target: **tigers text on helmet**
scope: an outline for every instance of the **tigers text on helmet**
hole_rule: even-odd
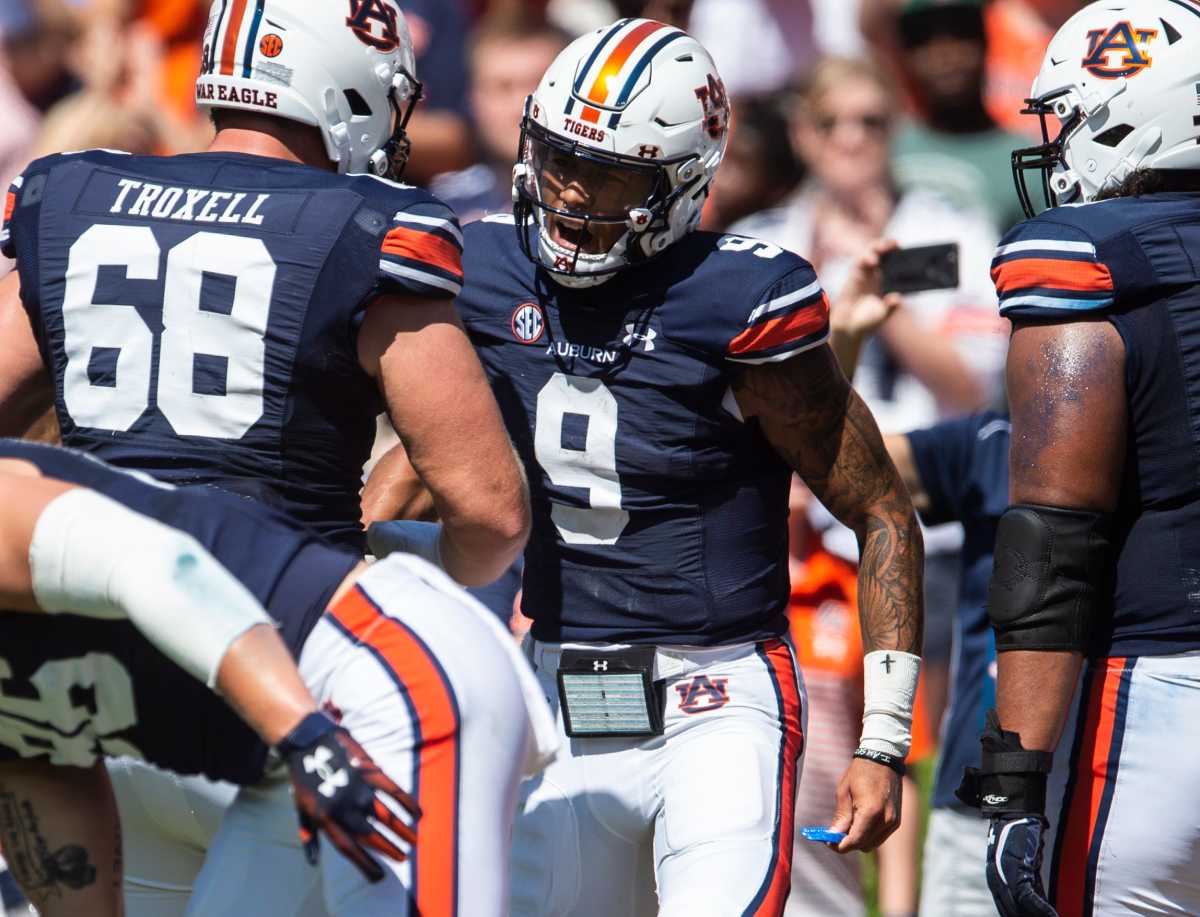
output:
[[[239,109],[301,122],[319,128],[328,154],[340,173],[369,171],[377,175],[397,177],[408,157],[408,142],[404,128],[421,93],[407,23],[393,0],[213,0],[204,40],[201,73],[195,88],[198,107]]]
[[[1044,144],[1013,152],[1014,179],[1026,214],[1032,217],[1037,210],[1026,182],[1026,171],[1040,171],[1047,205],[1087,202],[1119,186],[1135,170],[1200,170],[1200,6],[1180,0],[1106,0],[1088,5],[1066,22],[1051,40],[1024,111],[1041,117]]]
[[[557,57],[526,104],[513,191],[518,234],[527,256],[537,259],[561,284],[586,287],[603,282],[617,271],[657,255],[698,226],[709,186],[726,151],[730,105],[712,58],[696,40],[676,28],[646,19],[625,19],[577,39]],[[526,225],[535,220],[538,232],[537,253],[533,253]]]

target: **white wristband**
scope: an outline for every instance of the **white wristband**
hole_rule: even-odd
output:
[[[860,746],[904,759],[910,750],[913,708],[917,687],[921,660],[919,656],[895,650],[884,650],[869,652],[864,658],[864,705],[863,728]]]
[[[212,688],[228,647],[253,626],[273,623],[257,600],[191,536],[131,510],[100,493],[74,488],[49,502],[37,521],[29,553],[34,598],[46,613],[70,613],[94,618],[130,620],[159,651]]]

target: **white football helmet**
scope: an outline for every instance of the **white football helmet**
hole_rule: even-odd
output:
[[[557,57],[526,104],[513,191],[519,238],[528,257],[537,259],[562,284],[584,287],[601,283],[626,266],[654,257],[699,225],[701,210],[727,144],[729,108],[725,90],[710,55],[695,39],[676,28],[646,19],[625,19],[577,39]],[[531,219],[537,223],[538,243],[535,257],[526,227]]]
[[[1050,42],[1024,113],[1040,115],[1044,144],[1013,152],[1013,170],[1018,192],[1027,215],[1034,216],[1036,209],[1025,180],[1025,171],[1040,171],[1047,205],[1087,202],[1118,186],[1137,169],[1200,170],[1200,6],[1173,0],[1104,0],[1085,7],[1065,23]],[[1058,130],[1051,140],[1050,118],[1057,119]]]
[[[199,107],[240,109],[301,122],[319,128],[328,154],[340,173],[368,171],[396,177],[407,159],[408,144],[404,129],[421,92],[409,32],[403,15],[393,0],[213,0],[203,45],[203,59],[196,100]]]

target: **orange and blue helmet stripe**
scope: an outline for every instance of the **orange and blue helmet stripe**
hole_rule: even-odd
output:
[[[620,123],[621,109],[627,104],[642,75],[659,52],[670,43],[686,36],[684,32],[653,20],[622,20],[611,29],[597,45],[578,74],[564,114],[571,115],[577,101],[583,105],[580,115],[581,120],[598,124],[602,108],[611,111],[608,126],[611,130]],[[603,52],[622,31],[628,29],[602,62],[598,63]],[[641,56],[635,54],[648,39],[657,34],[658,38]],[[614,86],[622,72],[628,70],[618,92],[614,93]],[[583,87],[590,85],[585,96]]]

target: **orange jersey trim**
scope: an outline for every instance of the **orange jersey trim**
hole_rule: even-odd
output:
[[[1093,262],[1051,259],[1020,259],[997,265],[992,274],[998,292],[1002,294],[1018,290],[1039,287],[1082,292],[1111,292],[1114,288],[1113,279],[1107,265]]]
[[[457,848],[459,793],[459,714],[454,696],[439,665],[421,641],[401,622],[384,614],[356,587],[328,611],[342,626],[386,664],[402,684],[418,720],[420,736],[418,754],[418,778],[415,796],[423,814],[415,824],[416,842],[412,856],[416,912],[426,917],[453,917],[457,912],[458,861]]]
[[[780,792],[777,802],[779,820],[775,837],[771,871],[760,892],[761,896],[753,913],[756,917],[778,917],[782,915],[791,885],[792,855],[794,840],[794,817],[796,800],[798,760],[803,750],[804,737],[801,728],[802,714],[796,667],[790,648],[783,640],[768,641],[760,650],[770,669],[781,699],[784,735],[781,756]]]
[[[247,0],[234,0],[226,28],[226,32],[222,45],[220,74],[228,76],[232,76],[238,36],[246,8]]]
[[[1126,659],[1114,657],[1107,660],[1105,669],[1094,676],[1086,702],[1085,729],[1070,787],[1071,798],[1060,827],[1063,835],[1057,855],[1058,873],[1054,890],[1055,905],[1061,917],[1083,917],[1090,853],[1097,834],[1099,814],[1106,785],[1111,776],[1109,770],[1113,747],[1118,700]]]
[[[10,221],[14,212],[16,203],[16,193],[10,190],[7,193],[4,211],[4,215],[3,219],[6,224]]]
[[[660,22],[648,21],[630,32],[611,53],[600,70],[587,96],[588,100],[594,103],[602,105],[608,100],[610,80],[618,74],[634,51],[649,35],[668,27]]]
[[[383,242],[382,253],[432,265],[460,277],[463,273],[461,253],[455,245],[433,234],[403,227],[396,227],[389,231]]]
[[[735,355],[773,348],[805,337],[820,331],[827,325],[829,313],[829,302],[823,291],[820,301],[788,315],[746,329],[732,340],[728,353]]]

